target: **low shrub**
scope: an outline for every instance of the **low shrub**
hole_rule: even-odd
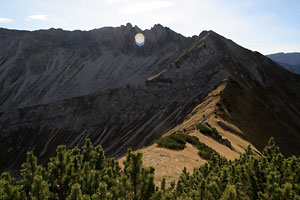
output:
[[[183,150],[185,148],[186,144],[186,143],[183,137],[179,135],[175,135],[169,135],[165,137],[163,137],[156,141],[159,147],[164,147],[169,149],[178,150]]]
[[[196,136],[184,135],[183,135],[185,139],[185,141],[195,146],[199,144],[199,140]]]
[[[199,150],[198,155],[202,158],[206,160],[210,160],[212,157],[213,156],[216,154],[218,154],[215,150],[200,142],[199,142],[196,147]]]
[[[209,136],[212,132],[212,130],[207,126],[203,124],[199,123],[200,124],[196,124],[196,129],[205,134],[209,134]]]
[[[212,130],[213,135],[217,140],[221,140],[222,138],[222,137],[219,133],[216,128],[215,128],[210,129]]]
[[[207,153],[209,152],[204,151],[200,150],[202,151],[198,151],[198,155],[202,158],[206,160],[209,160],[211,158],[211,154]]]
[[[159,147],[162,147],[175,150],[183,150],[186,146],[186,142],[191,144],[199,150],[198,155],[202,158],[206,160],[210,160],[213,155],[218,154],[216,151],[202,143],[201,143],[197,137],[188,135],[186,134],[172,134],[174,135],[170,135],[163,137],[156,141]]]
[[[222,138],[222,137],[219,133],[216,128],[210,128],[204,124],[198,123],[200,124],[196,124],[196,129],[200,131],[202,133],[210,136],[218,140],[221,140]]]

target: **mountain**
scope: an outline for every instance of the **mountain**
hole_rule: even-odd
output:
[[[293,53],[287,53],[279,52],[281,53],[270,54],[266,56],[277,62],[281,63],[285,63],[291,65],[299,65],[300,63],[300,53],[295,52]]]
[[[141,30],[128,24],[117,28],[107,27],[90,31],[75,31],[71,32],[53,29],[29,32],[0,29],[0,80],[1,84],[0,93],[0,130],[1,170],[15,170],[23,162],[27,151],[32,150],[43,164],[54,154],[57,145],[64,144],[68,147],[81,146],[86,138],[90,138],[96,145],[101,144],[109,157],[122,157],[128,148],[139,149],[144,147],[146,158],[160,160],[160,154],[153,156],[155,151],[163,152],[153,143],[164,134],[184,133],[197,136],[201,142],[205,143],[229,159],[233,159],[239,156],[250,143],[258,155],[272,135],[285,155],[299,155],[300,131],[300,76],[288,71],[261,54],[246,49],[212,31],[204,31],[198,36],[186,38],[161,25],[156,25],[149,30]],[[194,126],[200,123],[204,123],[218,131],[225,140],[221,141],[201,134]],[[145,35],[145,45],[141,47],[135,46],[134,35],[141,32]]]
[[[284,63],[282,63],[278,62],[278,64],[284,67],[289,70],[297,73],[300,74],[300,64],[296,65],[292,65]]]
[[[299,75],[300,73],[300,53],[277,53],[273,54],[267,55],[267,57],[271,58],[271,59],[287,69],[298,73]]]
[[[0,103],[0,111],[7,110],[14,108],[44,104],[56,101],[89,94],[107,88],[116,88],[131,84],[137,85],[143,83],[145,79],[162,71],[167,64],[177,56],[189,45],[193,42],[194,38],[186,38],[174,32],[159,25],[153,27],[153,29],[144,31],[147,42],[144,48],[140,48],[135,45],[134,35],[141,30],[128,24],[114,29],[109,27],[90,31],[76,31],[70,32],[57,29],[43,30],[31,32],[25,31],[19,31],[0,29],[0,78],[1,82],[0,94],[1,98]]]

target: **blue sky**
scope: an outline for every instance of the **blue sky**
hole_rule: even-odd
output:
[[[249,49],[258,51],[264,54],[279,52],[300,52],[300,0],[208,0],[95,0],[0,0],[0,27],[22,30],[32,30],[53,28],[62,28],[68,30],[89,30],[106,26],[119,26],[128,22],[138,26],[143,29],[149,29],[155,24],[159,23],[172,29],[186,36],[198,35],[202,30],[212,30],[228,38]]]

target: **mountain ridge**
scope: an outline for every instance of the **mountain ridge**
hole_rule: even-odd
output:
[[[79,31],[65,32],[61,30],[45,30],[41,31],[27,32],[19,38],[9,40],[7,34],[2,34],[2,52],[13,52],[1,57],[0,62],[2,65],[0,69],[3,76],[1,78],[3,87],[0,94],[4,101],[0,102],[0,109],[27,106],[42,103],[49,103],[54,101],[87,94],[91,92],[106,88],[116,88],[128,84],[136,84],[140,83],[148,76],[153,75],[161,71],[161,65],[171,59],[175,50],[180,51],[184,48],[185,44],[182,43],[183,36],[176,34],[168,29],[154,28],[145,32],[147,39],[146,45],[150,45],[146,51],[142,48],[136,46],[134,40],[134,36],[137,32],[135,27],[129,26],[122,26],[117,28],[105,28],[84,32]],[[167,46],[160,42],[166,40],[165,37],[175,41],[169,41]],[[131,66],[141,65],[141,69],[137,68],[131,68]],[[135,54],[134,59],[128,59],[132,53]],[[3,105],[4,102],[10,102],[11,105]],[[157,51],[156,58],[151,53]],[[11,90],[18,91],[15,95]],[[22,88],[25,92],[15,88]],[[155,37],[162,40],[154,40]],[[6,42],[11,41],[9,46]],[[165,48],[161,48],[163,44]],[[161,55],[165,55],[164,59]]]
[[[146,42],[142,48],[136,47],[133,40],[128,43],[126,34],[118,35],[120,43],[124,48],[109,57],[112,62],[119,58],[118,64],[131,60],[133,77],[138,77],[141,82],[131,79],[135,84],[124,82],[118,87],[109,89],[105,86],[77,97],[54,101],[30,107],[26,106],[26,102],[17,107],[11,106],[9,98],[3,99],[3,89],[0,91],[2,102],[8,102],[0,115],[1,151],[6,153],[1,155],[1,160],[5,160],[6,164],[1,164],[0,169],[16,169],[23,160],[26,151],[33,150],[43,163],[54,154],[57,145],[64,144],[68,147],[80,146],[88,136],[96,145],[101,144],[108,156],[121,157],[129,147],[136,149],[153,144],[155,140],[185,121],[187,116],[213,91],[225,80],[232,81],[234,85],[241,85],[236,89],[235,96],[230,95],[231,90],[224,90],[227,95],[232,96],[229,100],[235,100],[237,109],[231,109],[224,107],[222,112],[216,107],[210,114],[211,118],[220,117],[234,126],[243,128],[241,137],[260,150],[272,134],[261,135],[270,128],[281,130],[286,127],[283,134],[275,130],[277,139],[289,134],[288,140],[282,140],[279,144],[287,155],[294,154],[299,138],[300,100],[300,77],[286,70],[261,54],[246,49],[212,31],[204,31],[198,36],[190,38],[179,44],[173,41],[181,41],[183,36],[169,37],[170,32],[158,32],[163,28],[157,25],[156,32],[145,31]],[[261,136],[259,140],[250,139],[257,134],[246,126],[248,118],[240,114],[239,99],[247,99],[247,109],[251,111],[258,105],[262,112],[258,114],[264,116],[269,123],[260,123],[256,128]],[[2,63],[8,55],[0,53],[0,79],[7,68],[6,62]],[[127,49],[131,49],[126,53],[137,57],[123,59],[120,55]],[[85,78],[83,82],[94,84],[93,79]],[[239,116],[243,116],[244,123],[237,123]],[[143,69],[143,77],[139,75],[140,65]],[[253,123],[260,121],[264,118],[249,120]],[[95,55],[100,52],[92,51],[86,55]],[[254,117],[258,113],[248,112]],[[143,61],[136,62],[140,56]],[[164,38],[169,38],[168,42],[164,42]],[[110,33],[107,37],[115,38]],[[141,65],[147,61],[149,65]],[[107,84],[115,84],[109,80]],[[289,146],[283,147],[291,141]],[[106,48],[103,42],[102,49]],[[17,100],[15,104],[19,105]]]

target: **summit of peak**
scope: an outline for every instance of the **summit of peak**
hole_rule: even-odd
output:
[[[152,28],[151,26],[150,31],[154,31],[152,30],[157,31],[162,31],[173,32],[177,34],[180,34],[178,33],[177,33],[168,27],[162,25],[158,23],[159,24],[155,24]]]
[[[222,37],[222,36],[215,32],[211,30],[206,30],[202,31],[199,35],[200,38],[207,36],[217,36]]]
[[[127,23],[126,26],[126,27],[131,28],[133,27],[131,23]]]
[[[159,24],[156,24],[150,29],[155,28],[165,28],[165,27],[158,23]]]

